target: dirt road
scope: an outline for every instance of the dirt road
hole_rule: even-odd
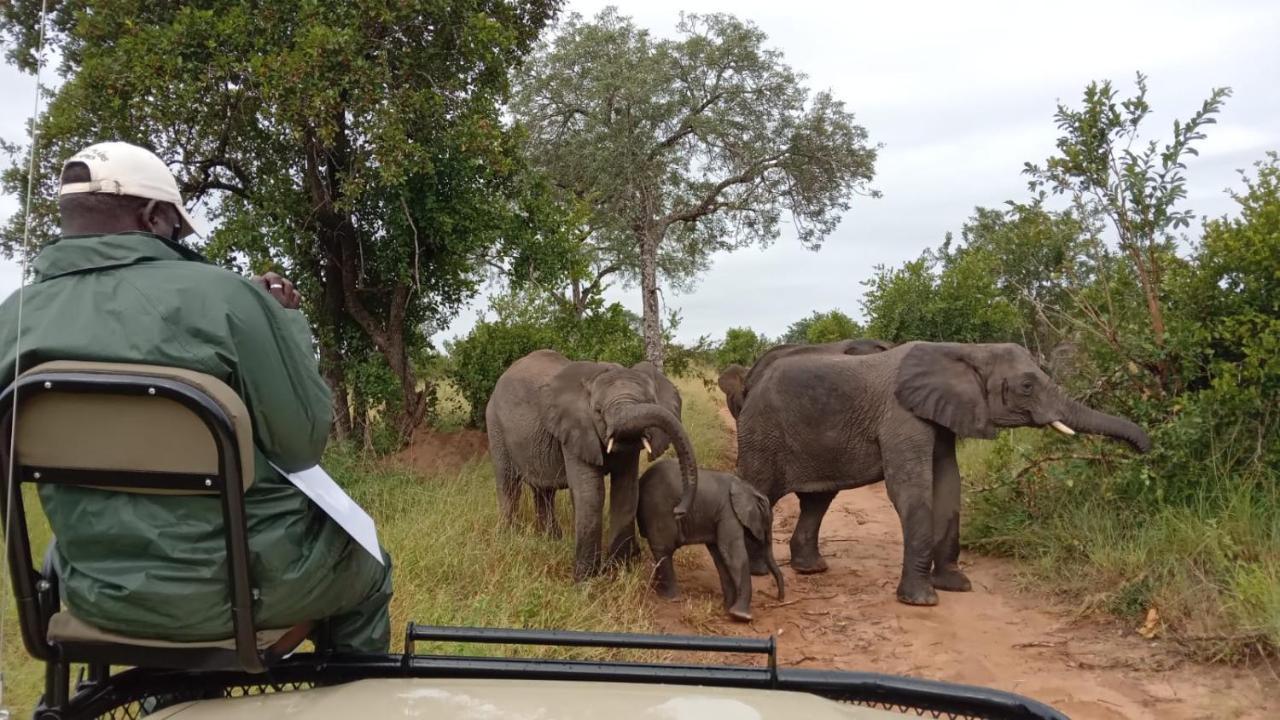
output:
[[[657,602],[658,624],[663,631],[779,636],[780,665],[876,671],[983,685],[1019,692],[1052,705],[1074,718],[1280,718],[1280,681],[1266,669],[1242,670],[1189,663],[1160,642],[1144,640],[1131,628],[1078,617],[1034,592],[1019,592],[1014,567],[1004,560],[964,554],[962,564],[975,586],[971,593],[940,593],[939,605],[930,609],[904,606],[893,599],[901,564],[899,523],[881,484],[839,494],[822,526],[820,545],[831,569],[822,575],[800,576],[787,567],[790,537],[799,509],[794,495],[782,499],[775,510],[775,550],[787,580],[787,602],[778,604],[770,578],[755,578],[754,620],[749,626],[729,621],[718,609],[719,584],[711,562],[702,548],[685,548],[677,558],[684,597],[677,602]]]

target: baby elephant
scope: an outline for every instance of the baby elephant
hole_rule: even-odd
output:
[[[705,544],[716,566],[721,582],[725,607],[735,620],[750,621],[751,581],[749,557],[761,552],[776,582],[779,601],[784,597],[784,580],[773,555],[771,534],[772,516],[769,500],[731,473],[699,469],[696,499],[683,520],[678,524],[672,512],[681,498],[682,484],[678,463],[665,458],[651,465],[640,478],[637,518],[641,534],[647,539],[657,566],[656,584],[659,594],[671,600],[678,596],[673,560],[674,550],[684,545]]]

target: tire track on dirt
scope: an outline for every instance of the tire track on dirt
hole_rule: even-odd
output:
[[[893,598],[901,567],[901,534],[898,520],[881,484],[839,493],[822,526],[820,545],[831,569],[822,575],[798,575],[789,568],[789,541],[799,510],[794,494],[783,498],[775,509],[775,551],[787,581],[787,601],[778,604],[769,578],[754,578],[753,621],[749,626],[730,621],[719,611],[719,582],[705,550],[690,547],[678,554],[683,599],[675,602],[654,601],[657,625],[663,632],[778,636],[780,665],[874,671],[988,686],[1018,692],[1050,704],[1074,718],[1280,718],[1279,680],[1266,669],[1239,669],[1188,662],[1163,643],[1143,640],[1130,628],[1078,616],[1039,593],[1017,591],[1016,565],[1005,560],[964,552],[961,563],[975,585],[971,593],[941,593],[938,607],[908,607]],[[733,419],[723,410],[726,425],[733,431]]]

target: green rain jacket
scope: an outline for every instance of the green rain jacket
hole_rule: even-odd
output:
[[[282,627],[331,615],[360,602],[384,572],[346,533],[269,465],[268,460],[290,472],[318,464],[331,426],[331,393],[320,375],[304,315],[287,309],[244,277],[205,262],[197,253],[154,235],[140,232],[114,235],[65,237],[48,247],[33,261],[33,283],[24,290],[19,367],[24,371],[49,360],[132,362],[182,367],[218,377],[240,393],[250,412],[255,440],[255,480],[246,497],[252,575],[259,592],[254,615],[259,627]],[[137,636],[192,642],[231,636],[225,543],[217,498],[132,494],[73,487],[44,486],[39,495],[55,535],[63,601],[79,618],[101,628]],[[18,302],[16,292],[0,306],[0,376],[7,385],[13,377]]]

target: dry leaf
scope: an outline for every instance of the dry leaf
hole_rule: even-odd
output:
[[[1159,633],[1160,618],[1156,609],[1153,607],[1148,610],[1145,621],[1142,626],[1136,631],[1142,636],[1147,639],[1152,639]]]

